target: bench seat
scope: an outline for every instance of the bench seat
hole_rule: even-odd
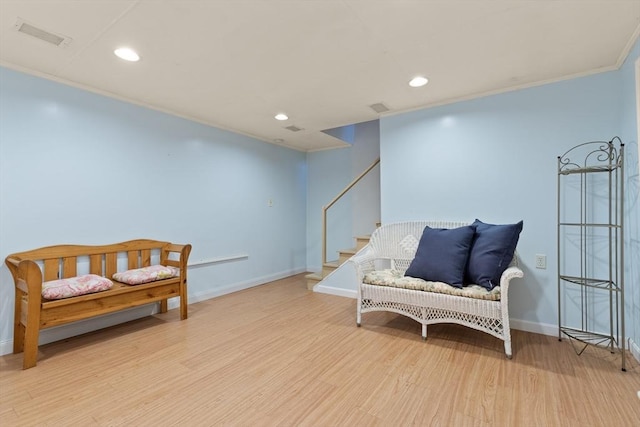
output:
[[[41,329],[108,313],[151,303],[164,301],[168,298],[180,297],[180,278],[176,277],[147,283],[139,285],[130,285],[118,282],[114,280],[112,289],[63,299],[49,300],[43,298],[40,319]]]

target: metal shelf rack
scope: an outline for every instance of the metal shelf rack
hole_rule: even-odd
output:
[[[626,372],[624,300],[624,231],[623,226],[624,200],[624,145],[619,137],[615,137],[610,141],[593,141],[577,145],[558,157],[557,206],[558,305],[559,341],[564,335],[583,346],[575,351],[580,355],[588,345],[606,346],[612,353],[620,351],[622,370]]]

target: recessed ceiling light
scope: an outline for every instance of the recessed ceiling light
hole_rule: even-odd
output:
[[[278,113],[280,114],[276,114],[275,117],[276,120],[283,121],[288,120],[289,117],[286,114],[282,113]]]
[[[425,77],[421,76],[415,76],[408,84],[412,87],[421,87],[427,84],[429,80]]]
[[[124,47],[114,50],[114,54],[120,58],[127,61],[134,62],[139,61],[140,57],[133,49],[125,47]]]

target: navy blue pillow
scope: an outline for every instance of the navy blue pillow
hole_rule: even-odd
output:
[[[470,249],[474,235],[474,227],[467,226],[451,229],[435,229],[427,226],[424,230],[417,249],[415,257],[404,275],[419,278],[425,280],[443,282],[459,288],[463,286],[465,271]]]
[[[475,234],[469,256],[465,278],[465,284],[477,284],[490,290],[499,285],[501,276],[512,260],[523,226],[523,220],[515,224],[498,225],[488,224],[476,219],[471,226],[475,228]]]

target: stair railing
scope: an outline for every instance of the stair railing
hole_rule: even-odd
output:
[[[323,207],[322,212],[322,265],[327,264],[327,256],[326,252],[327,246],[327,211],[343,196],[363,178],[376,166],[380,163],[380,158],[378,158],[364,171],[357,177],[334,198],[330,203]]]

